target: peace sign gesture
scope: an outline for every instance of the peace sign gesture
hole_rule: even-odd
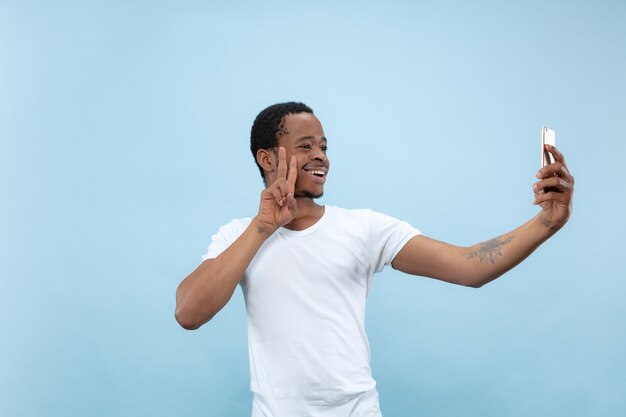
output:
[[[262,192],[259,210],[257,217],[259,221],[263,224],[265,231],[271,234],[276,230],[292,221],[297,215],[297,203],[294,196],[296,177],[297,179],[297,161],[295,156],[291,156],[289,167],[287,171],[286,153],[285,148],[279,146],[279,153],[277,169],[277,179]]]

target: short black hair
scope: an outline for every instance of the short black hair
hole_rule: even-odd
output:
[[[260,171],[262,178],[264,178],[264,171],[255,158],[259,149],[270,149],[277,146],[279,136],[283,133],[285,116],[290,114],[305,113],[309,113],[313,114],[313,110],[306,105],[300,102],[286,102],[272,105],[261,111],[254,120],[251,130],[250,143],[250,149],[256,164]]]

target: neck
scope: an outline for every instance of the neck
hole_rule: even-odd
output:
[[[288,229],[297,231],[306,229],[316,223],[323,215],[325,211],[324,206],[318,204],[311,198],[300,197],[296,198],[298,209],[298,215],[289,223],[284,226],[282,226]]]

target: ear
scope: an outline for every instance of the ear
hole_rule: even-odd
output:
[[[257,162],[266,173],[273,172],[276,168],[276,163],[274,151],[273,153],[271,149],[260,149],[257,151],[256,158]]]

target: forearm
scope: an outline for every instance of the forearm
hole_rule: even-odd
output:
[[[529,221],[512,231],[487,241],[479,243],[470,247],[462,248],[460,256],[464,259],[458,263],[465,264],[465,285],[473,287],[479,287],[497,278],[517,265],[525,259],[545,241],[553,235],[563,225],[555,225],[543,219],[543,213],[539,213]]]
[[[532,186],[535,197],[534,203],[542,208],[541,212],[524,224],[512,231],[485,242],[468,247],[460,247],[423,236],[416,236],[409,240],[391,262],[394,268],[409,274],[430,277],[456,284],[474,287],[479,287],[497,278],[521,262],[543,243],[565,225],[571,214],[574,179],[566,166],[563,155],[552,146],[546,145],[545,150],[552,154],[556,162],[542,168],[536,175],[540,180]]]
[[[256,216],[239,238],[218,257],[204,261],[186,278],[180,284],[176,293],[176,309],[175,316],[180,325],[187,329],[196,329],[208,321],[225,306],[230,299],[247,268],[263,243],[271,233],[261,226]]]

